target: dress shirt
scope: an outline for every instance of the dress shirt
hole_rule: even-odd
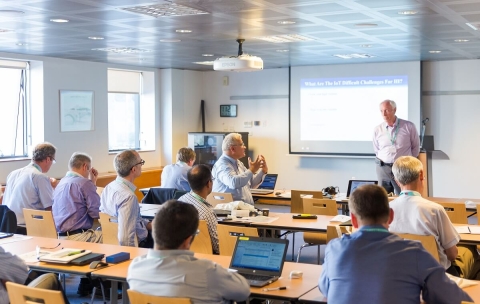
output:
[[[224,154],[222,154],[213,167],[212,171],[212,175],[215,179],[213,185],[213,192],[230,193],[232,194],[234,201],[240,200],[246,203],[253,205],[254,203],[250,190],[252,188],[257,188],[262,182],[265,175],[261,169],[257,174],[255,174],[245,167],[243,163]]]
[[[199,214],[199,220],[205,220],[207,224],[209,233],[211,240],[213,252],[218,254],[219,252],[218,238],[217,229],[217,225],[218,223],[216,215],[213,210],[213,206],[209,204],[206,200],[191,191],[188,193],[180,197],[178,200],[193,205],[197,210]]]
[[[173,297],[185,297],[191,299],[193,304],[202,304],[225,303],[230,300],[237,301],[245,301],[248,297],[250,293],[250,288],[248,282],[240,274],[228,271],[219,265],[209,260],[195,258],[193,252],[188,250],[158,250],[150,249],[147,255],[136,257],[130,264],[127,277],[127,281],[131,289],[139,292],[156,296]]]
[[[52,206],[53,202],[53,189],[49,177],[43,173],[38,165],[34,163],[31,163],[25,167],[16,170],[10,173],[7,177],[7,184],[3,200],[3,204],[7,205],[16,215],[17,219],[17,225],[25,225],[25,221],[23,213],[23,208],[39,210],[43,210]]]
[[[386,122],[384,122],[377,126],[374,130],[373,143],[374,151],[377,157],[386,163],[394,163],[395,160],[401,156],[412,156],[416,157],[419,155],[420,149],[419,135],[415,126],[412,122],[397,118],[393,126],[394,127],[389,127]],[[394,144],[396,152],[395,153],[389,150],[392,145],[392,139],[395,138]]]
[[[101,197],[101,202],[100,211],[105,213],[118,219],[118,233],[119,245],[126,246],[135,246],[135,237],[137,237],[139,242],[143,240],[147,237],[148,233],[146,226],[149,222],[141,218],[139,203],[135,193],[136,186],[125,179],[118,176],[115,180],[108,184],[103,191]]]
[[[184,191],[190,191],[191,189],[187,179],[187,175],[188,171],[191,167],[182,161],[178,161],[177,163],[170,165],[164,166],[161,177],[161,188],[172,188]]]
[[[79,229],[91,229],[93,225],[93,220],[99,218],[100,198],[96,191],[96,187],[92,181],[75,172],[69,171],[64,178],[61,179],[54,192],[52,211],[57,231],[60,232],[67,232]]]
[[[0,281],[7,281],[16,283],[20,284],[24,284],[28,276],[28,268],[22,259],[6,251],[0,246]],[[8,294],[3,282],[0,282],[0,303],[10,303],[9,299]]]
[[[319,283],[319,287],[322,293],[329,299],[328,303],[363,303],[416,304],[420,303],[420,292],[426,303],[447,304],[458,303],[462,301],[471,301],[470,297],[445,275],[445,270],[423,247],[419,242],[402,239],[381,226],[367,226],[361,228],[355,233],[330,241],[325,250],[325,258]]]
[[[394,212],[394,219],[389,228],[390,232],[401,233],[406,233],[424,235],[433,235],[437,241],[440,264],[446,269],[450,268],[451,263],[448,259],[444,250],[454,246],[460,241],[460,237],[455,229],[442,206],[438,204],[422,198],[418,192],[411,192],[416,195],[401,195],[396,199],[390,202],[390,207]]]

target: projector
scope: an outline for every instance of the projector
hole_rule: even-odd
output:
[[[213,67],[215,71],[254,71],[263,70],[263,60],[259,57],[245,54],[243,55],[217,58],[214,62]]]

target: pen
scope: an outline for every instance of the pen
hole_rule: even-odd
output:
[[[281,290],[285,290],[288,288],[285,286],[281,286],[283,287],[266,288],[263,289],[263,291],[270,291]]]
[[[71,252],[65,256],[71,256],[76,255],[82,253],[86,252],[84,251],[86,250],[79,250],[81,251],[77,251]]]

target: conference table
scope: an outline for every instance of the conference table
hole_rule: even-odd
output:
[[[38,237],[29,237],[14,235],[25,239],[9,243],[0,243],[6,252],[10,252],[17,255],[20,255],[36,251],[36,245],[52,249],[42,249],[42,251],[55,251],[65,248],[70,248],[90,250],[96,253],[102,253],[106,256],[121,252],[130,252],[130,260],[125,261],[117,264],[109,264],[107,267],[92,269],[88,265],[82,266],[78,266],[67,264],[59,264],[36,261],[26,261],[27,266],[34,270],[78,275],[112,281],[111,292],[111,303],[117,303],[117,287],[119,282],[123,284],[123,303],[128,303],[127,286],[126,279],[130,263],[135,257],[147,254],[148,249],[115,245],[101,244],[82,242],[67,240]],[[282,290],[265,291],[263,288],[251,287],[251,297],[256,297],[261,298],[295,302],[303,295],[317,286],[317,282],[321,272],[321,266],[317,265],[285,262],[281,278],[277,281],[265,287],[272,288],[286,286],[288,289]],[[196,257],[213,261],[226,268],[229,268],[231,257],[196,253]],[[303,272],[303,278],[299,279],[290,279],[289,275],[292,270],[298,270]]]

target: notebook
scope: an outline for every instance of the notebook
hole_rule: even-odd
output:
[[[235,270],[249,281],[250,286],[261,287],[276,281],[281,275],[289,243],[288,239],[282,239],[258,237],[239,236],[237,240],[231,262],[230,268]]]
[[[262,183],[259,187],[255,189],[251,189],[251,193],[254,194],[270,194],[274,192],[274,191],[278,176],[278,174],[267,174],[264,179]]]
[[[363,185],[370,184],[378,184],[378,181],[376,180],[349,180],[346,197],[348,199],[350,196],[355,190],[357,188]]]
[[[89,254],[92,252],[90,250],[86,250],[70,248],[65,248],[39,257],[39,261],[54,263],[67,264],[73,260]]]

